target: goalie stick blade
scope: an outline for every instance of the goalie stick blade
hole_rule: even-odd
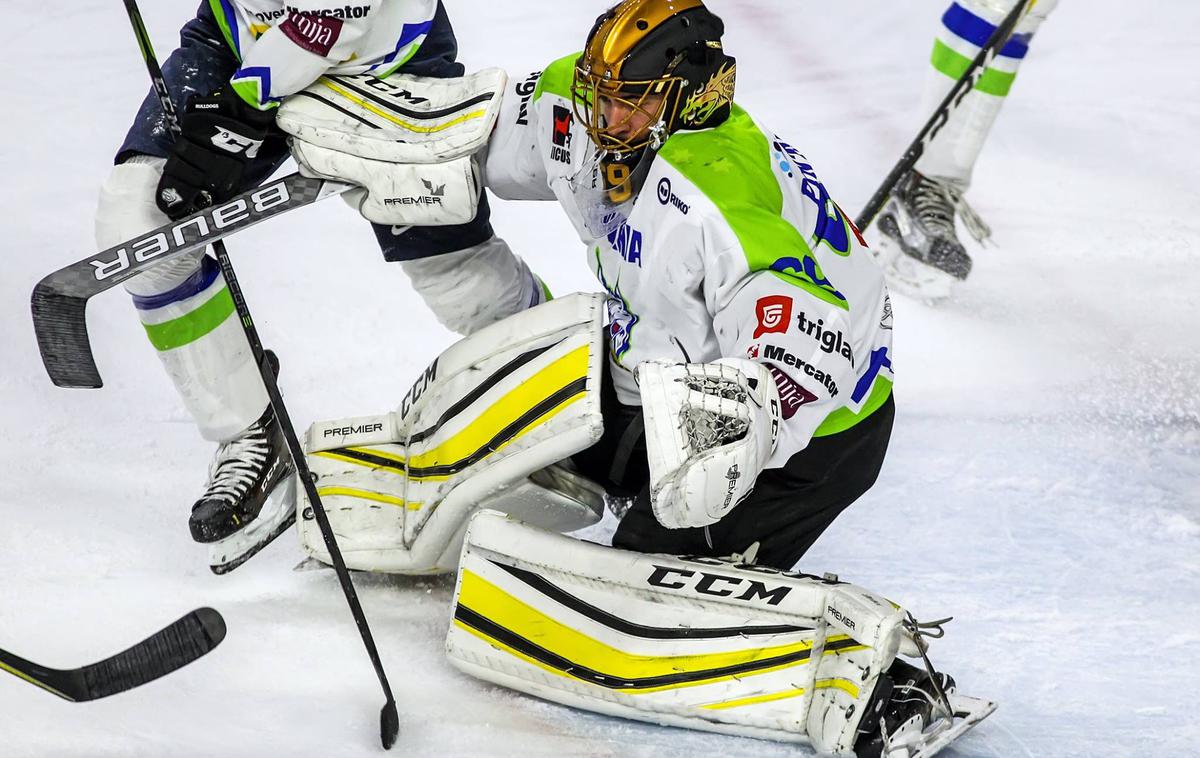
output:
[[[347,184],[305,177],[295,173],[241,194],[227,202],[157,228],[49,274],[38,283],[32,297],[34,328],[45,367],[55,385],[73,388],[98,388],[103,384],[90,346],[85,317],[86,304],[90,298],[123,282],[148,268],[197,250],[272,217],[341,193],[351,188]]]
[[[110,696],[142,685],[173,672],[210,652],[225,638],[226,628],[223,617],[213,608],[200,608],[188,614],[134,646],[103,661],[79,668],[62,670],[45,667],[0,649],[0,668],[59,697],[74,702],[83,702]]]

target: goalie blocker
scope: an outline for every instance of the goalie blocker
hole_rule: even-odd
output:
[[[837,581],[714,559],[625,552],[534,529],[491,510],[473,516],[461,559],[446,650],[451,664],[472,676],[559,703],[601,713],[660,724],[744,736],[808,744],[821,753],[879,755],[880,714],[889,714],[898,700],[920,697],[909,688],[895,699],[887,673],[898,653],[913,657],[921,653],[905,625],[906,613],[898,606],[862,588]],[[931,756],[993,711],[995,704],[949,693],[953,713],[884,733],[882,755]]]

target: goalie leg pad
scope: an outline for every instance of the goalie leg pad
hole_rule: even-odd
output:
[[[307,434],[308,462],[349,568],[401,573],[446,572],[455,568],[469,515],[489,503],[554,529],[574,530],[600,520],[603,504],[566,470],[541,471],[596,442],[603,430],[599,395],[604,356],[602,296],[574,294],[502,320],[451,346],[418,379],[395,413],[314,424]],[[310,513],[302,503],[301,544],[310,555],[328,564],[329,557]]]
[[[834,581],[705,559],[630,553],[537,530],[489,510],[473,517],[460,562],[454,617],[445,645],[451,664],[471,675],[544,698],[588,710],[650,722],[734,734],[809,744],[822,752],[849,753],[876,682],[906,642],[900,609],[863,589]]]

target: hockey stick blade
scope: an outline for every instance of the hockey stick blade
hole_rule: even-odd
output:
[[[135,688],[173,672],[210,652],[224,639],[226,632],[225,620],[215,609],[201,608],[188,614],[134,646],[110,658],[81,668],[62,670],[42,666],[0,649],[0,668],[59,697],[74,702],[84,702],[106,697]]]
[[[49,274],[36,285],[31,300],[34,329],[45,368],[54,385],[71,388],[100,388],[102,381],[94,357],[87,329],[85,313],[88,300],[148,268],[201,248],[270,218],[346,191],[351,185],[306,177],[295,173],[242,194],[227,202],[155,229]]]

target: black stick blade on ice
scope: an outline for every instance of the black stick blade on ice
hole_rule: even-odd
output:
[[[201,608],[190,613],[124,652],[94,664],[67,670],[53,669],[28,661],[0,648],[0,668],[55,695],[73,702],[90,701],[127,691],[173,672],[210,652],[224,639],[226,632],[225,620],[215,609]]]

